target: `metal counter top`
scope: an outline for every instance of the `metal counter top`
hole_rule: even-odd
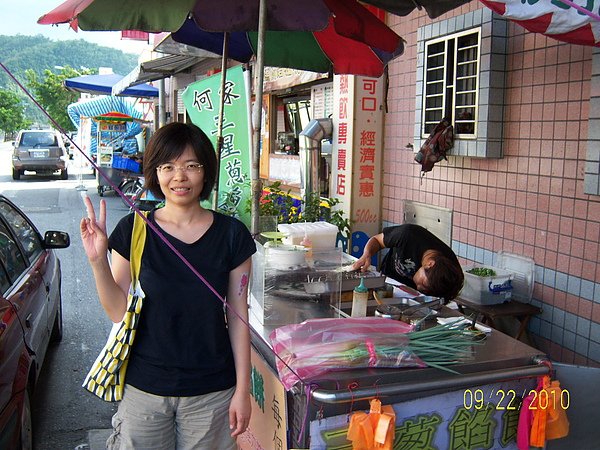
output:
[[[453,374],[439,369],[427,368],[378,369],[374,368],[358,369],[331,372],[316,380],[310,380],[318,385],[318,389],[312,391],[312,399],[325,403],[339,403],[371,398],[377,395],[404,399],[415,398],[419,392],[425,392],[429,395],[463,387],[471,387],[511,379],[536,376],[547,374],[550,369],[539,362],[547,357],[542,352],[492,328],[483,345],[476,345],[473,358],[450,367],[460,374]],[[327,301],[314,301],[277,298],[276,309],[281,315],[281,323],[299,323],[307,319],[337,317],[336,313]],[[269,334],[280,325],[263,326],[250,310],[250,321],[253,345],[271,367],[276,371],[275,357],[270,346]],[[459,316],[458,311],[444,307],[439,311],[440,317]],[[346,386],[355,381],[358,386],[350,392]]]

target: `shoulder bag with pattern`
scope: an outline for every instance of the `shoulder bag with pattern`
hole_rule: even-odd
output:
[[[144,297],[139,280],[142,253],[144,248],[146,233],[145,221],[135,213],[132,236],[130,256],[131,282],[127,300],[127,310],[121,322],[114,323],[107,341],[86,377],[83,384],[84,388],[105,401],[118,401],[122,399],[126,369],[130,352],[135,336]]]

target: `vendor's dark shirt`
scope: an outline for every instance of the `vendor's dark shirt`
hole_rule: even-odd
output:
[[[236,381],[233,356],[225,319],[223,304],[148,226],[142,259],[140,280],[145,297],[138,327],[126,374],[126,383],[146,392],[163,396],[193,396],[223,390],[234,386]],[[214,222],[204,235],[194,243],[187,244],[162,231],[168,240],[215,289],[224,298],[227,293],[229,272],[241,264],[257,250],[248,229],[238,220],[213,212]],[[119,222],[109,239],[109,247],[129,260],[133,215],[128,215]],[[150,221],[159,228],[152,212],[149,216]]]
[[[388,252],[381,263],[380,270],[383,274],[411,287],[416,288],[413,278],[414,275],[421,266],[423,254],[430,249],[439,251],[446,256],[459,265],[458,259],[450,247],[426,229],[418,225],[410,224],[405,224],[397,226],[383,228],[383,239],[385,247],[389,248]]]

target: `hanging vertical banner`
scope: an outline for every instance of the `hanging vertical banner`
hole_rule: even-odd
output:
[[[351,212],[351,194],[353,145],[352,141],[354,120],[354,109],[353,96],[355,76],[346,75],[334,75],[334,111],[333,115],[332,164],[332,196],[340,199],[340,203],[346,216],[350,218]]]
[[[225,101],[223,123],[223,143],[221,154],[218,191],[219,195],[218,206],[221,211],[236,216],[249,227],[250,223],[250,213],[247,209],[250,193],[251,148],[249,111],[247,90],[242,66],[228,69],[224,95]],[[221,74],[217,74],[203,80],[190,84],[182,94],[183,103],[192,122],[203,130],[216,148],[220,96]]]
[[[383,115],[383,78],[378,78],[341,75],[334,78],[334,122],[332,179],[333,196],[340,198],[344,211],[349,218],[352,225],[351,244],[348,253],[359,258],[369,237],[380,232],[381,210]]]

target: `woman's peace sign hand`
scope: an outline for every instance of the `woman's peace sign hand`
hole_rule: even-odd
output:
[[[108,247],[108,239],[106,231],[106,204],[104,199],[100,200],[99,216],[96,220],[96,213],[89,197],[86,194],[83,199],[87,212],[87,216],[81,220],[80,226],[80,230],[83,246],[90,263],[93,263],[106,258]]]

